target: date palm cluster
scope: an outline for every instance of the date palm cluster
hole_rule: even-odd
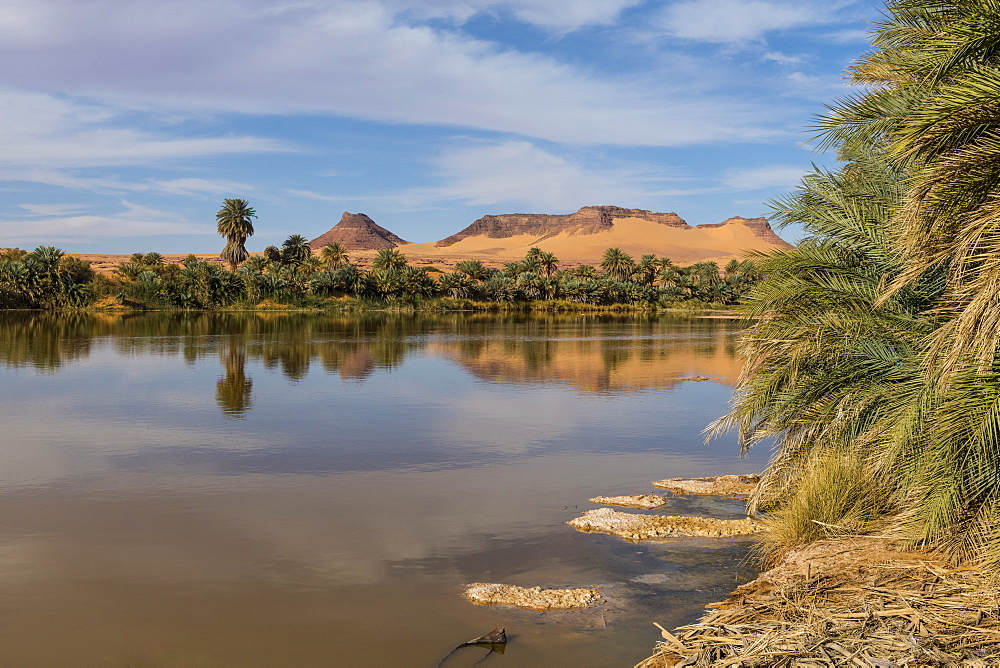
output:
[[[760,258],[761,280],[751,289],[745,311],[755,322],[742,343],[748,360],[731,412],[712,427],[714,431],[738,427],[744,447],[773,443],[774,457],[751,503],[751,510],[768,511],[772,528],[769,546],[775,555],[801,542],[832,535],[878,534],[934,548],[954,558],[1000,567],[1000,180],[1000,12],[994,0],[892,0],[873,34],[873,50],[850,69],[860,91],[833,104],[818,126],[823,145],[838,149],[844,165],[835,171],[818,170],[807,176],[794,194],[776,203],[779,223],[803,223],[811,236],[795,248]]]
[[[509,263],[501,269],[488,268],[479,260],[457,262],[454,272],[444,273],[430,267],[411,266],[403,253],[394,248],[380,251],[366,270],[351,263],[348,251],[339,243],[328,244],[315,255],[302,235],[291,235],[279,248],[270,246],[260,255],[247,258],[235,271],[190,256],[180,264],[166,264],[158,253],[137,253],[115,270],[124,280],[126,298],[150,307],[215,308],[236,304],[252,305],[266,299],[291,304],[315,303],[325,298],[346,296],[375,301],[408,301],[447,298],[509,304],[549,300],[596,305],[668,306],[682,302],[735,304],[759,276],[753,261],[731,261],[722,272],[714,262],[702,262],[684,268],[650,254],[637,261],[616,247],[607,250],[598,267],[583,265],[559,270],[559,260],[552,254],[533,247],[522,261]]]
[[[89,302],[93,295],[89,283],[95,274],[88,263],[66,255],[58,248],[51,246],[40,246],[30,253],[19,249],[10,249],[0,253],[0,308],[61,308],[81,306]]]

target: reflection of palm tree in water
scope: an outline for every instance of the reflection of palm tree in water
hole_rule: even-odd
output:
[[[253,381],[245,373],[246,354],[240,342],[231,342],[221,351],[220,356],[225,372],[217,381],[216,392],[216,401],[225,416],[233,418],[241,418],[248,412],[252,405],[252,391]]]

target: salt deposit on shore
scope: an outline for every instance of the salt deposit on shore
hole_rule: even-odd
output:
[[[712,518],[647,515],[619,512],[606,507],[585,512],[583,516],[573,519],[567,523],[582,532],[599,532],[618,536],[626,540],[637,541],[678,536],[709,537],[721,537],[747,535],[760,531],[762,527],[760,523],[750,518],[735,520],[725,520]]]
[[[666,502],[666,498],[658,495],[630,495],[628,496],[615,496],[611,497],[601,496],[589,499],[590,502],[605,505],[612,505],[631,508],[644,509],[654,509],[663,506]]]
[[[507,605],[536,610],[558,610],[588,607],[601,600],[601,595],[594,590],[581,588],[561,589],[543,589],[539,587],[526,588],[513,585],[490,583],[473,583],[466,587],[465,596],[476,605]]]
[[[722,475],[709,477],[688,479],[682,478],[674,478],[656,481],[652,484],[656,487],[669,490],[677,494],[706,495],[738,499],[744,499],[750,496],[760,479],[760,475]]]

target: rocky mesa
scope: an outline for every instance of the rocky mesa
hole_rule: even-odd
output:
[[[595,234],[613,229],[615,219],[634,218],[653,222],[671,227],[691,227],[675,213],[656,213],[639,209],[630,209],[614,206],[588,206],[570,214],[512,214],[488,215],[478,219],[465,229],[436,243],[436,247],[447,247],[473,236],[501,239],[522,235],[536,235],[539,242],[555,234],[582,235]]]
[[[404,246],[406,255],[411,259],[448,264],[465,259],[479,259],[496,264],[519,259],[532,247],[555,253],[565,265],[585,263],[597,264],[607,247],[617,247],[633,255],[654,254],[682,264],[707,260],[722,261],[741,256],[748,251],[787,247],[787,243],[774,233],[766,218],[732,217],[720,223],[692,226],[675,213],[661,213],[615,206],[588,206],[570,214],[504,214],[483,216],[461,231],[437,242],[410,243],[377,224],[365,214],[344,213],[340,222],[326,233],[309,242],[314,250],[335,241],[362,257],[368,252]]]

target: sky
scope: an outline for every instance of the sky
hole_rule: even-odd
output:
[[[297,233],[313,239],[338,222],[343,211],[362,212],[408,241],[425,242],[446,238],[486,213],[570,213],[584,206],[604,204],[676,213],[693,225],[769,214],[768,200],[788,193],[811,166],[834,166],[835,157],[816,150],[813,126],[826,105],[851,93],[844,69],[868,48],[868,32],[882,9],[872,0],[480,0],[0,0],[0,248],[51,245],[76,253],[213,253],[222,248],[214,217],[225,198],[246,198],[258,214],[247,248],[255,252]],[[782,235],[793,242],[802,232],[788,227]]]

